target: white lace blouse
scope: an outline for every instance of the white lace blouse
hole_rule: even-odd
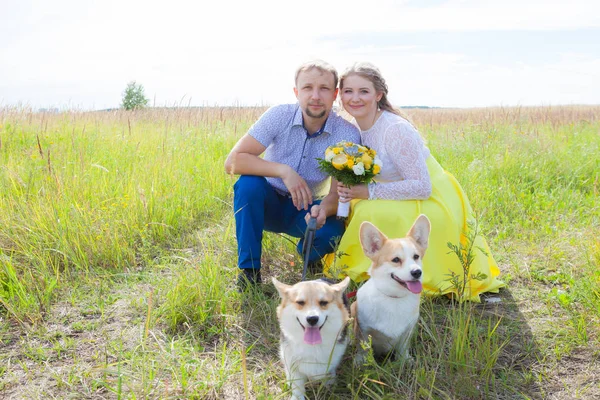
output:
[[[368,185],[369,193],[369,199],[408,200],[423,200],[429,198],[432,186],[425,159],[430,156],[430,152],[417,130],[406,119],[385,110],[369,130],[361,131],[362,144],[374,149],[383,163],[380,174],[376,177],[375,182]]]

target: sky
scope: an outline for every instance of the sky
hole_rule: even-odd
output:
[[[0,0],[0,106],[26,105],[30,107],[89,110],[119,107],[126,84],[132,80],[142,84],[152,106],[270,105],[295,102],[293,91],[295,69],[304,62],[318,57],[334,65],[341,72],[356,61],[369,61],[379,68],[388,84],[390,101],[397,106],[468,107],[582,104],[600,104],[600,0],[405,0],[284,1],[280,0],[227,1],[77,0]]]

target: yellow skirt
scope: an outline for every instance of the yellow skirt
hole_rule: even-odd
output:
[[[428,200],[353,200],[346,230],[335,253],[325,256],[325,274],[331,277],[340,278],[348,275],[355,283],[368,279],[367,271],[372,263],[364,254],[359,239],[359,228],[363,221],[370,221],[387,236],[391,238],[404,237],[418,216],[425,213],[431,223],[429,246],[423,259],[423,292],[430,295],[448,294],[458,297],[462,292],[462,300],[479,301],[479,294],[486,292],[496,292],[506,284],[496,278],[500,272],[485,240],[481,235],[476,235],[472,249],[473,259],[468,269],[468,278],[465,285],[465,261],[464,252],[461,258],[449,248],[448,243],[469,248],[469,230],[468,222],[476,222],[467,197],[455,177],[444,170],[432,155],[426,161],[432,184],[432,194]]]

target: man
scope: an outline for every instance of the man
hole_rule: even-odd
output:
[[[312,216],[317,218],[317,230],[309,261],[313,269],[324,255],[333,251],[336,238],[341,236],[344,229],[343,222],[336,219],[338,199],[335,185],[331,185],[329,192],[320,202],[316,197],[326,191],[327,176],[319,170],[316,158],[323,158],[326,148],[343,140],[360,143],[360,134],[358,129],[331,110],[337,94],[338,73],[332,66],[322,61],[313,61],[301,65],[296,72],[294,90],[298,103],[275,106],[266,111],[232,149],[225,163],[226,173],[241,175],[234,187],[234,207],[238,248],[238,266],[241,270],[238,279],[238,286],[242,289],[248,285],[261,282],[260,266],[263,230],[287,234],[298,238],[303,238],[309,208]],[[303,239],[298,242],[298,251],[301,252]]]

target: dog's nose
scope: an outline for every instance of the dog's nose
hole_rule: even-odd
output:
[[[317,316],[310,316],[306,318],[307,323],[312,326],[315,326],[317,323],[319,319],[319,317]]]
[[[420,278],[422,274],[422,270],[420,269],[415,269],[411,271],[411,275],[416,279]]]

